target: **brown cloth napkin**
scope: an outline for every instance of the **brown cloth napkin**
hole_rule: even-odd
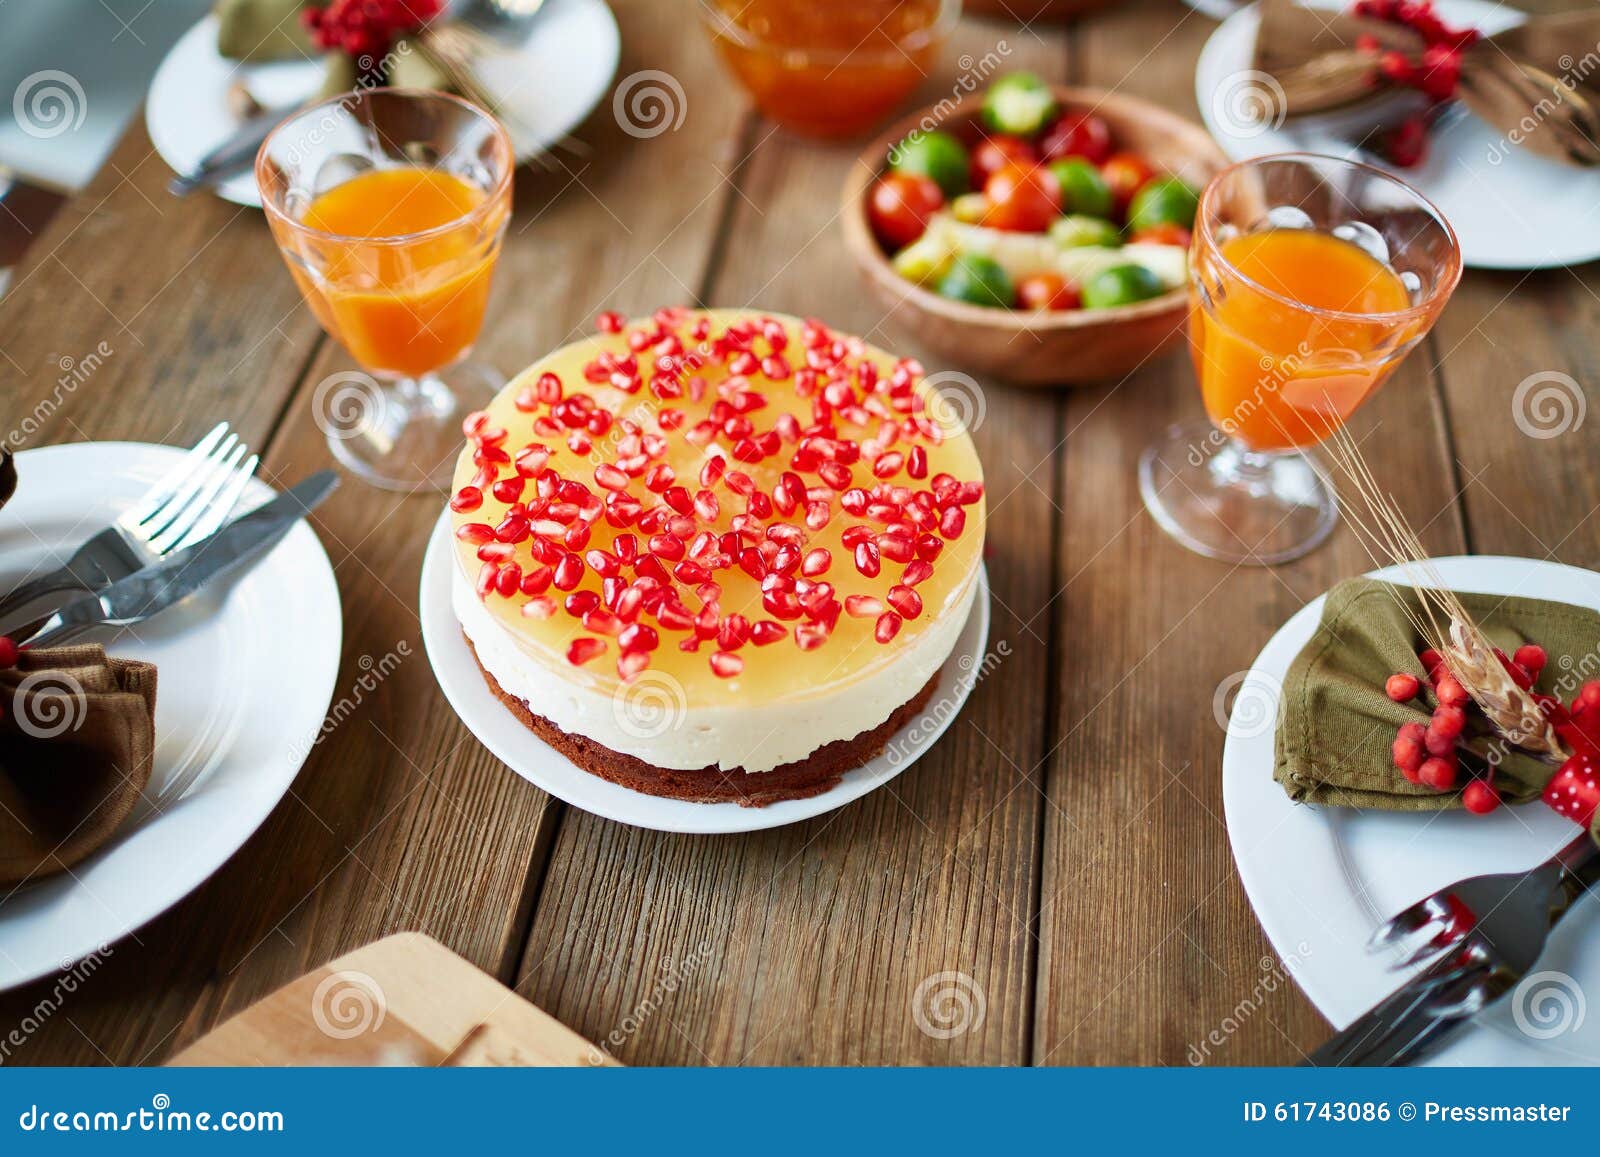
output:
[[[1292,664],[1282,688],[1274,776],[1294,801],[1401,811],[1430,811],[1460,806],[1460,792],[1443,793],[1408,782],[1392,764],[1391,745],[1401,724],[1429,721],[1433,699],[1426,695],[1406,704],[1392,702],[1383,691],[1386,678],[1396,672],[1413,672],[1426,687],[1426,674],[1417,653],[1427,647],[1395,599],[1403,598],[1416,614],[1421,608],[1414,589],[1358,578],[1341,583],[1329,593],[1317,631]],[[1463,593],[1460,599],[1494,645],[1509,653],[1527,641],[1544,646],[1550,658],[1536,688],[1569,701],[1583,681],[1600,675],[1594,668],[1600,642],[1600,615],[1587,609],[1550,601]],[[1536,799],[1557,768],[1492,739],[1492,729],[1475,713],[1469,713],[1468,747],[1482,759],[1493,749],[1499,761],[1494,784],[1513,803]]]
[[[0,838],[0,884],[11,884],[65,870],[95,851],[124,822],[149,781],[154,748],[155,667],[151,664],[108,657],[99,645],[87,645],[23,652],[16,666],[0,672]]]
[[[1600,9],[1531,17],[1523,24],[1480,41],[1464,53],[1457,96],[1474,113],[1502,134],[1507,143],[1555,160],[1582,166],[1600,165]],[[1421,37],[1407,26],[1350,15],[1308,10],[1291,0],[1262,0],[1254,66],[1279,84],[1284,98],[1273,114],[1294,115],[1331,111],[1393,90],[1378,72],[1375,58],[1356,49],[1357,38],[1370,34],[1383,49],[1396,49],[1416,60],[1424,45]]]

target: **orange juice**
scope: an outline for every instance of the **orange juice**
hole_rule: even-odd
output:
[[[317,317],[365,369],[414,377],[447,366],[469,350],[481,327],[498,240],[498,224],[472,220],[487,194],[454,174],[428,168],[400,167],[368,171],[317,196],[302,219],[312,229],[340,235],[340,240],[315,242],[322,251],[324,277],[313,284],[293,261],[290,265]]]
[[[1343,422],[1389,373],[1408,340],[1426,328],[1426,319],[1382,317],[1409,309],[1411,302],[1405,286],[1391,269],[1356,245],[1326,233],[1305,229],[1271,229],[1232,237],[1215,251],[1234,271],[1268,292],[1264,293],[1215,268],[1197,245],[1196,274],[1210,299],[1202,303],[1195,292],[1189,329],[1191,349],[1208,414],[1214,424],[1255,451],[1282,450],[1318,443]]]

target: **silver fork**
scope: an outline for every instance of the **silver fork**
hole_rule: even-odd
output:
[[[1600,882],[1600,850],[1586,832],[1548,861],[1530,871],[1472,877],[1440,889],[1397,914],[1378,929],[1367,946],[1370,952],[1396,952],[1392,968],[1403,969],[1436,957],[1432,964],[1314,1053],[1307,1062],[1315,1066],[1388,1065],[1413,1063],[1437,1047],[1457,1028],[1518,984],[1539,960],[1551,931],[1578,899]]]
[[[228,422],[219,423],[114,523],[85,541],[59,569],[24,582],[0,600],[0,625],[43,596],[69,590],[97,590],[155,562],[172,551],[193,544],[215,532],[232,511],[258,465],[258,459],[228,427]]]

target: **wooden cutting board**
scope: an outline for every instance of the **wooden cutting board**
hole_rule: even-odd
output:
[[[422,933],[401,933],[367,945],[299,978],[212,1030],[167,1062],[179,1066],[440,1066],[589,1066],[617,1064],[612,1058],[493,978]]]

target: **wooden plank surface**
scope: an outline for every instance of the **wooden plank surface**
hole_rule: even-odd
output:
[[[347,484],[314,521],[337,572],[347,625],[337,695],[359,703],[316,749],[278,810],[211,882],[110,953],[72,999],[6,1058],[15,1063],[154,1063],[305,971],[395,930],[420,929],[629,1063],[1289,1063],[1319,1042],[1327,1027],[1274,962],[1237,881],[1221,816],[1219,703],[1269,635],[1306,601],[1367,563],[1347,531],[1301,563],[1268,571],[1205,562],[1163,537],[1142,509],[1134,476],[1139,452],[1171,423],[1202,417],[1190,367],[1180,353],[1151,362],[1121,383],[1059,395],[972,383],[990,499],[991,668],[942,742],[903,777],[851,806],[799,826],[746,836],[678,837],[625,828],[564,807],[510,773],[469,735],[442,700],[422,652],[415,600],[420,559],[439,504]],[[683,87],[681,128],[641,138],[616,125],[607,100],[551,172],[523,174],[481,353],[509,370],[576,335],[602,307],[637,313],[667,302],[745,305],[819,316],[889,347],[919,353],[859,286],[832,215],[854,146],[806,143],[754,117],[715,61],[687,3],[617,2],[627,75],[658,68]],[[1,388],[29,446],[94,437],[182,442],[225,415],[265,450],[268,477],[292,480],[329,462],[311,404],[319,381],[351,364],[302,308],[258,215],[207,197],[176,203],[137,123],[90,188],[64,205],[31,249],[0,309]],[[1356,422],[1367,453],[1437,552],[1503,550],[1594,566],[1597,417],[1545,439],[1520,432],[1512,408],[1518,384],[1534,371],[1592,379],[1600,280],[1582,271],[1468,276],[1436,332]],[[1169,0],[1133,0],[1067,27],[967,20],[921,96],[931,103],[955,90],[963,58],[1146,96],[1193,118],[1192,63],[1214,23]],[[0,996],[0,1030],[30,1015],[50,981]],[[359,691],[363,676],[389,654],[401,659],[379,688]],[[94,353],[94,372],[68,390],[58,379]]]

